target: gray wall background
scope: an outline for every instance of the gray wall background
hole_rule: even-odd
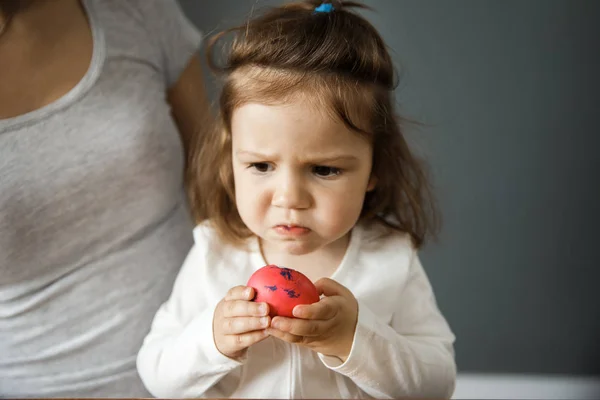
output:
[[[436,292],[438,302],[456,334],[457,363],[461,372],[555,373],[559,374],[600,375],[600,301],[596,292],[600,278],[598,257],[600,210],[600,127],[600,0],[454,0],[373,0],[364,2],[376,10],[362,13],[378,28],[392,51],[402,77],[397,93],[400,112],[427,125],[410,131],[409,140],[430,163],[445,224],[439,241],[424,248],[422,258]],[[225,0],[218,1],[179,0],[191,20],[207,34],[243,21],[252,8],[281,4],[277,1]],[[209,82],[210,95],[215,99],[216,87]]]

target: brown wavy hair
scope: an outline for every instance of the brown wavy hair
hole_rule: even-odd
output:
[[[322,1],[303,1],[272,8],[241,25],[216,34],[207,43],[208,64],[214,72],[223,78],[216,130],[192,147],[188,172],[188,194],[197,223],[208,219],[221,237],[229,243],[240,244],[252,234],[242,221],[236,207],[232,162],[231,117],[235,108],[252,101],[267,104],[281,104],[297,96],[313,102],[358,134],[367,136],[373,145],[373,173],[377,180],[376,189],[366,194],[360,217],[361,222],[379,222],[395,230],[408,233],[417,249],[437,229],[438,217],[433,197],[423,164],[410,150],[403,136],[401,123],[406,121],[395,113],[393,93],[397,83],[393,62],[384,42],[374,27],[354,10],[367,7],[354,1],[336,1],[332,12],[314,12]],[[218,62],[214,51],[230,33],[234,38],[220,47],[224,52],[224,61]]]
[[[21,11],[30,6],[33,0],[0,0],[0,13],[2,13],[4,18],[9,18]]]

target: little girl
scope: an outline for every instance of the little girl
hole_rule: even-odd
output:
[[[374,28],[350,8],[361,7],[355,2],[322,3],[306,1],[278,7],[226,33],[235,33],[224,65],[218,69],[226,76],[220,99],[220,126],[216,134],[195,150],[191,159],[190,200],[199,222],[193,233],[195,243],[181,269],[169,300],[159,309],[137,358],[138,372],[151,394],[165,398],[360,398],[451,397],[455,385],[454,336],[436,304],[435,296],[416,252],[432,229],[432,204],[422,168],[406,145],[393,107],[394,69],[384,43]],[[254,289],[244,286],[253,272],[268,263],[298,270],[312,280],[322,296],[319,302],[294,307],[294,318],[270,317],[267,303],[253,302]],[[222,33],[209,42],[209,50],[215,46]]]

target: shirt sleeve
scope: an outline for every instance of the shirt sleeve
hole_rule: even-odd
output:
[[[391,323],[382,320],[364,304],[359,302],[358,320],[351,352],[343,364],[340,359],[319,354],[321,361],[329,368],[350,378],[362,390],[374,398],[450,398],[453,394],[456,377],[456,370],[453,345],[455,338],[448,325],[437,306],[432,288],[416,252],[411,262],[408,278],[398,300]]]
[[[144,0],[138,3],[147,31],[151,38],[160,48],[160,61],[166,84],[169,89],[175,84],[192,57],[197,53],[203,38],[202,34],[192,22],[186,16],[177,0]]]
[[[196,241],[186,259],[176,280],[171,296],[160,308],[155,316],[149,333],[145,338],[137,357],[138,372],[146,387],[153,396],[161,398],[187,398],[200,397],[230,372],[242,364],[244,360],[234,360],[220,353],[215,344],[212,329],[214,311],[216,304],[209,304],[203,294],[207,288],[201,273],[207,244]],[[211,390],[211,396],[219,394]]]

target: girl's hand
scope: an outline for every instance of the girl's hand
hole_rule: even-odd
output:
[[[241,357],[248,347],[263,340],[268,336],[265,330],[270,324],[269,309],[268,304],[252,302],[254,295],[254,289],[246,286],[236,286],[229,290],[226,296],[216,306],[213,319],[213,334],[216,347],[225,356],[235,359]]]
[[[309,305],[299,305],[294,308],[293,313],[296,318],[274,317],[271,323],[271,327],[267,330],[268,334],[288,342],[302,345],[322,354],[337,357],[344,363],[347,358],[351,349],[358,316],[358,302],[352,293],[345,287],[333,280],[326,278],[316,281],[315,285],[321,294],[326,296],[316,303]]]

